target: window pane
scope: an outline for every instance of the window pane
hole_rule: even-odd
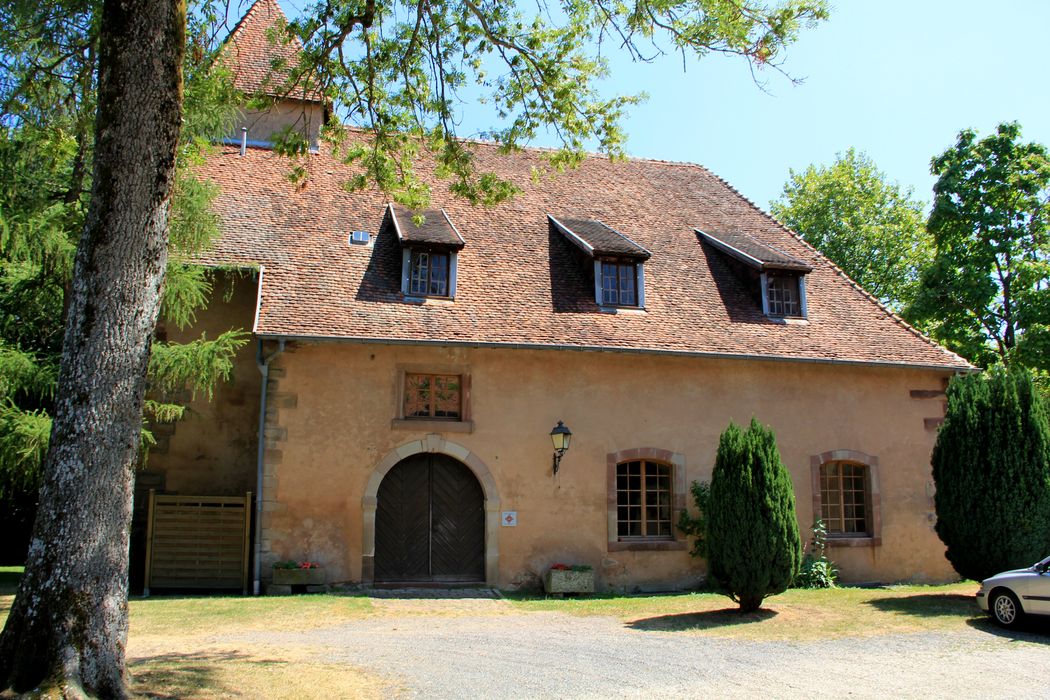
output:
[[[784,316],[797,316],[801,314],[799,295],[799,281],[797,276],[788,274],[767,274],[767,293],[769,313],[773,315]]]
[[[635,282],[635,272],[633,264],[621,264],[619,267],[619,284],[620,296],[619,303],[622,305],[636,305]]]
[[[406,374],[404,390],[404,417],[411,417],[430,416],[430,375]]]
[[[428,294],[435,296],[448,296],[448,287],[449,255],[445,254],[431,254],[430,267],[431,267],[429,289]]]
[[[829,533],[838,534],[867,534],[868,523],[867,466],[850,463],[829,463],[820,466],[821,498],[821,514]]]
[[[618,303],[618,290],[617,267],[614,263],[603,262],[601,267],[602,271],[602,303],[607,304],[614,305]]]
[[[411,255],[411,268],[410,293],[415,294],[426,294],[427,290],[429,273],[429,254],[425,252],[413,251]]]
[[[405,373],[403,416],[407,418],[417,417],[438,418],[460,418],[462,414],[461,376],[457,375],[436,375]]]
[[[460,416],[461,397],[460,384],[460,377],[455,375],[443,376],[438,375],[433,378],[434,386],[434,417],[456,418]]]
[[[622,537],[673,538],[671,478],[671,466],[638,460],[618,464],[616,469],[617,479],[617,533]]]

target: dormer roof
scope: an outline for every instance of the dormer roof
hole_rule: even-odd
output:
[[[730,231],[716,231],[695,229],[705,242],[745,264],[761,271],[776,270],[788,270],[800,272],[804,274],[812,271],[812,266],[770,245],[762,243],[746,233]]]
[[[556,217],[548,213],[548,218],[556,228],[579,248],[592,257],[606,256],[635,258],[645,260],[651,257],[651,252],[623,234],[597,219],[588,219],[569,215]]]
[[[302,79],[295,85],[286,84],[293,78],[293,70],[299,61],[303,46],[297,37],[283,44],[278,38],[280,28],[289,21],[276,0],[256,0],[231,32],[222,51],[222,59],[232,72],[234,88],[249,95],[260,95],[313,102],[323,101],[320,93],[307,87]],[[280,66],[275,70],[275,64]]]
[[[458,249],[464,247],[465,241],[447,214],[444,209],[430,209],[414,211],[392,203],[387,208],[395,231],[402,246],[416,244]],[[416,216],[422,216],[422,223],[416,224]]]

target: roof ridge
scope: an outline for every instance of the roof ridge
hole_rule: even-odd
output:
[[[277,0],[255,0],[225,38],[218,54],[232,72],[234,88],[247,94],[260,94],[281,99],[291,99],[322,103],[324,99],[305,74],[295,75],[295,83],[288,86],[300,61],[304,46],[299,36],[293,33],[273,32],[276,27],[289,24],[289,20]],[[273,69],[279,59],[284,62],[284,67],[277,70]]]
[[[287,23],[287,16],[276,0],[255,0],[230,31],[223,42],[224,46],[229,43],[234,36],[240,31],[247,21],[256,11],[259,6],[264,4],[271,5],[276,9],[280,16],[284,18]]]

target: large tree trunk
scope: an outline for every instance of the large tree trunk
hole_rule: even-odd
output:
[[[25,573],[0,641],[0,686],[24,691],[43,686],[67,695],[126,696],[124,655],[127,633],[127,571],[134,468],[139,444],[146,369],[166,261],[167,226],[181,116],[182,76],[186,10],[182,0],[104,0],[99,48],[99,87],[91,203],[76,257],[52,434]]]

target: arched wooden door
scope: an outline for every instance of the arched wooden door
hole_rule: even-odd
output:
[[[404,459],[387,473],[378,489],[375,531],[375,583],[480,582],[485,581],[485,528],[484,495],[478,480],[467,466],[448,456],[440,454],[417,454]]]

